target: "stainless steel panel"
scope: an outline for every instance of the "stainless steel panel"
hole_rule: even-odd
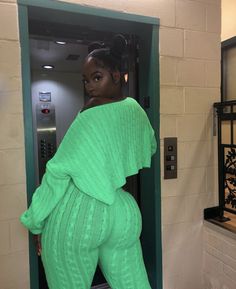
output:
[[[41,182],[42,177],[45,171],[47,161],[52,158],[56,151],[56,131],[55,110],[55,106],[51,103],[38,103],[36,106],[36,117],[37,135],[38,155],[39,177],[39,182]]]

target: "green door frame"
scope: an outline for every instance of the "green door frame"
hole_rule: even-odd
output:
[[[35,177],[33,133],[32,120],[31,88],[29,50],[28,11],[28,7],[35,7],[48,9],[64,12],[76,13],[83,16],[100,17],[102,19],[118,20],[125,23],[134,23],[134,25],[142,25],[146,27],[144,32],[136,31],[137,36],[141,32],[142,41],[140,45],[140,73],[139,77],[140,85],[140,102],[144,102],[144,98],[149,99],[150,104],[149,108],[145,108],[156,134],[158,149],[152,160],[152,168],[147,170],[142,170],[140,174],[141,180],[141,208],[143,215],[143,227],[142,240],[144,255],[149,252],[149,257],[145,261],[151,283],[153,289],[162,289],[162,257],[161,234],[161,202],[160,151],[159,132],[160,128],[159,113],[160,102],[159,91],[159,52],[158,48],[159,34],[159,19],[151,17],[118,12],[111,10],[103,9],[76,4],[49,0],[39,0],[35,1],[29,0],[18,0],[18,7],[20,38],[22,71],[22,86],[24,113],[25,145],[26,159],[27,193],[28,203],[30,203],[36,184]],[[29,238],[30,262],[30,277],[31,289],[38,289],[38,270],[37,259],[32,238]]]

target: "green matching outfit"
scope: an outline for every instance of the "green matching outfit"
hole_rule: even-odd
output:
[[[50,289],[89,289],[98,263],[112,289],[151,289],[149,283],[143,261],[139,238],[141,231],[141,215],[135,200],[130,194],[122,189],[127,176],[137,174],[140,169],[151,166],[151,158],[156,150],[156,142],[153,129],[145,112],[134,98],[127,97],[126,99],[93,107],[79,113],[67,132],[55,155],[47,164],[46,172],[40,185],[34,193],[30,207],[20,218],[22,223],[34,234],[42,234],[42,259]]]

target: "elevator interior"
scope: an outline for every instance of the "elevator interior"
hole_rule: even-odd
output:
[[[55,153],[67,130],[79,111],[83,106],[87,99],[82,82],[82,63],[88,52],[88,45],[95,41],[102,42],[109,45],[114,33],[109,31],[100,31],[92,30],[87,27],[62,24],[49,21],[43,21],[35,19],[33,12],[29,24],[30,48],[31,82],[32,110],[34,132],[36,177],[37,186],[39,185],[45,170],[46,163]],[[133,97],[138,100],[137,80],[138,60],[138,37],[127,33],[126,37],[128,45],[122,63],[122,73],[125,77],[123,88],[124,95]],[[133,194],[139,204],[139,175],[127,178],[126,190]],[[109,288],[99,269],[98,268],[93,281],[93,288]],[[40,258],[39,259],[39,289],[46,289],[48,288]],[[46,70],[45,65],[52,66]]]

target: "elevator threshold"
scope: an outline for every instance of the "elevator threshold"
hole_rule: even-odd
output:
[[[105,283],[91,287],[91,289],[111,289],[107,283]]]

